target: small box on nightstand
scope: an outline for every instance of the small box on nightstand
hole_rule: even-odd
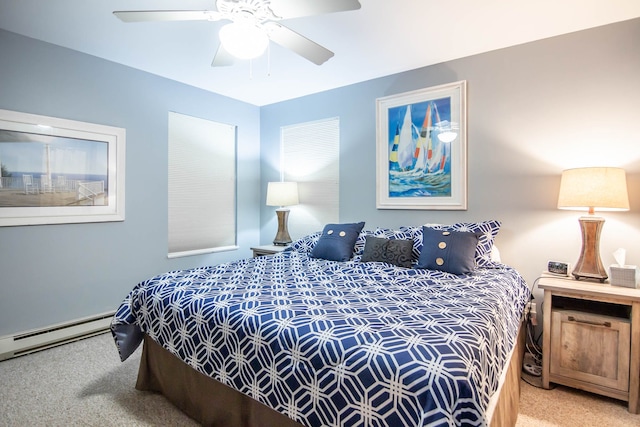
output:
[[[612,264],[610,267],[610,282],[612,286],[618,286],[630,288],[637,288],[637,282],[636,273],[637,269],[636,266],[631,265],[627,265],[621,266],[617,264]]]

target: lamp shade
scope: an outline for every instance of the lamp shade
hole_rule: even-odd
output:
[[[263,54],[269,42],[269,39],[265,31],[250,23],[238,22],[232,22],[222,27],[219,32],[219,38],[225,50],[235,57],[241,59],[253,59]]]
[[[269,182],[267,190],[266,205],[269,206],[287,206],[296,205],[299,203],[297,182]]]
[[[558,202],[558,209],[587,210],[592,214],[594,210],[607,211],[624,211],[629,210],[629,204],[625,172],[622,168],[604,167],[589,167],[564,170],[562,174]]]

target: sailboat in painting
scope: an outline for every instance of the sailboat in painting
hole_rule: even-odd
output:
[[[394,139],[394,144],[390,156],[390,170],[397,172],[402,172],[411,170],[415,162],[414,157],[414,152],[415,144],[413,135],[415,127],[412,122],[411,117],[411,106],[407,104],[407,106],[402,123],[399,128],[396,129],[396,135]]]
[[[416,175],[422,175],[436,173],[443,173],[448,156],[447,144],[445,144],[437,138],[434,138],[434,131],[440,128],[434,125],[434,121],[431,115],[435,116],[435,123],[441,122],[436,103],[429,103],[415,152],[416,161],[413,170]]]
[[[390,194],[427,196],[436,195],[450,195],[450,144],[442,141],[437,137],[442,128],[441,123],[446,122],[441,119],[436,101],[429,101],[426,106],[426,111],[422,120],[422,125],[420,129],[415,126],[412,119],[412,106],[407,104],[402,122],[396,126],[396,130],[389,158]]]

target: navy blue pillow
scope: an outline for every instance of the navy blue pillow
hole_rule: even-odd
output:
[[[459,275],[473,272],[475,268],[475,253],[479,238],[476,233],[444,230],[438,230],[427,227],[423,227],[423,247],[416,267],[443,271]]]
[[[311,252],[312,257],[335,261],[346,261],[350,260],[353,254],[355,243],[365,223],[360,221],[359,223],[339,224],[327,224],[324,228],[321,236]]]

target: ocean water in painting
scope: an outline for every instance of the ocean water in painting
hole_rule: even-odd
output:
[[[107,206],[109,202],[109,159],[108,142],[60,136],[47,133],[52,131],[44,130],[40,133],[0,129],[0,208],[9,207]]]
[[[396,176],[390,175],[389,180],[389,193],[390,197],[451,197],[451,175],[450,174],[429,174],[419,177],[412,177]]]
[[[403,105],[389,109],[389,197],[451,197],[451,143],[458,135],[452,132],[454,125],[451,121],[451,98],[447,97],[414,104]],[[453,139],[447,137],[453,135]]]

